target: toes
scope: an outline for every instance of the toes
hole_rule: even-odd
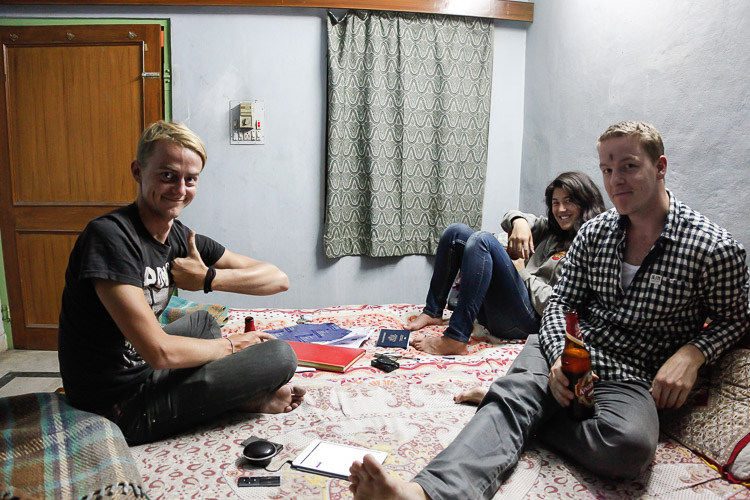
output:
[[[379,477],[384,473],[379,462],[370,454],[366,454],[363,459],[362,465],[363,471],[373,478]]]

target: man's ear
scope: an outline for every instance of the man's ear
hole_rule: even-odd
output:
[[[666,175],[667,169],[667,161],[666,157],[664,155],[660,156],[656,163],[657,173],[658,171],[659,177],[660,179],[664,179]]]
[[[136,182],[139,183],[141,182],[141,175],[142,167],[140,163],[136,160],[134,160],[131,164],[131,173]]]

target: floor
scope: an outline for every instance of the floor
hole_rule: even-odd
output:
[[[62,386],[62,381],[59,374],[59,366],[56,351],[20,350],[12,349],[0,352],[0,397],[10,396],[34,392],[53,392]]]

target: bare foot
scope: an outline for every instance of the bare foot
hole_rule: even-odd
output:
[[[479,404],[487,393],[489,389],[479,386],[477,386],[464,391],[459,393],[454,396],[454,402],[459,404],[462,403],[470,403]]]
[[[249,412],[274,414],[290,412],[298,407],[304,398],[306,391],[302,386],[293,386],[288,384],[283,386],[275,392],[264,397],[247,403],[240,408]]]
[[[443,321],[442,318],[434,318],[424,313],[421,314],[407,323],[406,329],[413,331],[418,330],[430,325],[442,325]]]
[[[352,484],[348,487],[354,496],[354,500],[375,500],[379,499],[390,500],[430,500],[418,483],[406,482],[390,477],[380,463],[369,454],[364,457],[362,462],[355,461],[350,468],[349,480]]]
[[[463,355],[468,354],[467,344],[462,342],[457,341],[445,336],[439,337],[425,337],[413,340],[409,343],[418,350],[431,354],[444,355]]]

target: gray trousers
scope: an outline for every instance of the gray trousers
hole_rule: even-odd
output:
[[[652,461],[657,446],[659,427],[657,410],[647,384],[639,382],[598,382],[595,387],[596,411],[592,419],[579,422],[570,419],[548,390],[549,366],[541,351],[537,335],[529,335],[525,346],[506,375],[495,380],[473,418],[450,445],[433,459],[414,479],[433,500],[492,498],[517,462],[526,444],[535,434],[552,448],[601,476],[616,479],[631,479],[641,474]]]
[[[120,426],[130,446],[155,441],[183,432],[241,405],[266,396],[276,391],[293,377],[297,364],[296,355],[288,343],[280,340],[269,340],[246,348],[236,353],[194,368],[154,370],[139,388],[135,396],[120,405],[120,412],[113,420]],[[221,337],[221,329],[212,316],[205,311],[198,311],[167,325],[163,330],[172,335],[211,339]]]

